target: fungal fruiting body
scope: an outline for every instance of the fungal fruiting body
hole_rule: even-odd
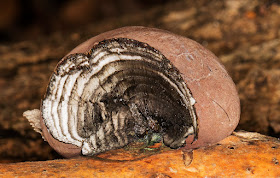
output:
[[[165,145],[174,148],[193,148],[215,143],[230,134],[238,123],[240,111],[239,106],[239,100],[233,82],[221,64],[216,60],[214,55],[195,42],[162,30],[140,27],[126,27],[98,35],[82,44],[73,50],[59,62],[50,80],[45,97],[42,101],[40,123],[44,137],[56,151],[67,157],[78,155],[94,155],[105,151],[122,147],[129,143],[152,134],[160,135]]]
[[[102,41],[92,48],[88,54],[72,54],[62,60],[59,64],[50,81],[45,98],[42,103],[42,116],[47,127],[51,135],[56,139],[65,143],[70,143],[82,148],[82,155],[90,155],[125,146],[131,141],[144,136],[150,132],[157,132],[162,134],[164,143],[173,148],[178,148],[185,144],[186,137],[192,134],[197,135],[197,126],[193,98],[178,70],[158,51],[145,43],[125,38],[116,38]]]

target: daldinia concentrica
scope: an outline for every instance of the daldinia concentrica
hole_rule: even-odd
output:
[[[171,148],[183,148],[187,149],[210,145],[215,143],[232,133],[239,121],[240,109],[239,99],[233,82],[224,68],[213,54],[194,41],[159,29],[140,27],[124,27],[95,36],[74,49],[59,62],[51,78],[40,110],[26,111],[24,114],[35,128],[49,143],[57,152],[66,157],[85,155],[89,156],[110,150],[120,148],[136,140],[155,134],[160,135],[163,144]]]

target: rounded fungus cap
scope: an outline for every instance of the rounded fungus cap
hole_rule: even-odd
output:
[[[195,102],[193,106],[195,110],[197,122],[197,137],[194,141],[194,135],[188,136],[183,148],[188,149],[196,148],[209,145],[216,143],[231,134],[238,124],[240,117],[240,103],[237,91],[235,85],[222,64],[218,60],[214,54],[196,42],[185,37],[174,34],[170,32],[158,29],[136,26],[131,27],[125,27],[103,33],[96,36],[79,45],[64,57],[64,59],[73,54],[81,53],[88,55],[93,46],[97,45],[101,41],[105,40],[122,38],[134,40],[145,43],[157,50],[167,58],[178,70],[182,78],[190,91]],[[41,125],[44,137],[55,150],[65,157],[71,157],[80,155],[82,148],[76,145],[64,143],[54,138],[47,128],[43,119],[49,119],[41,117]]]

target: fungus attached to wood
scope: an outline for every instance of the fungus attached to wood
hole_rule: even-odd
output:
[[[29,118],[38,131],[42,130],[42,135],[56,151],[66,157],[71,157],[79,155],[92,155],[121,147],[144,138],[150,141],[156,134],[158,143],[161,139],[165,145],[171,148],[183,148],[187,149],[210,145],[219,141],[232,133],[239,121],[240,109],[238,96],[234,84],[224,68],[213,54],[194,41],[162,30],[143,27],[126,27],[104,33],[92,38],[75,48],[59,62],[50,80],[45,97],[42,102],[41,110],[33,113],[41,113],[40,117],[36,115],[35,120],[29,110],[24,115]],[[39,130],[38,126],[39,120],[41,124]]]

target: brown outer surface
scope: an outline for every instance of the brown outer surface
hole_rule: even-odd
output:
[[[30,162],[7,164],[0,164],[0,177],[88,177],[138,177],[153,178],[188,177],[280,177],[280,143],[274,138],[268,137],[258,134],[245,132],[240,134],[246,137],[234,136],[230,136],[217,144],[209,147],[205,147],[197,149],[192,152],[184,152],[181,150],[171,150],[143,158],[132,161],[126,161],[120,162],[116,161],[100,160],[92,158],[84,159],[86,158],[57,160],[34,162]],[[121,159],[132,160],[131,154],[127,155],[127,151],[123,149],[109,151],[98,156],[101,157],[117,160]]]
[[[77,157],[77,156],[81,155],[81,148],[77,147],[76,145],[68,144],[61,142],[53,138],[49,132],[48,132],[47,128],[43,122],[42,118],[41,116],[40,121],[42,129],[42,133],[44,136],[44,137],[48,142],[51,147],[57,152],[61,155],[67,158]]]
[[[237,91],[236,90],[235,85],[225,69],[224,66],[219,63],[216,56],[196,42],[187,38],[174,34],[170,32],[158,29],[142,27],[136,26],[138,27],[126,27],[106,32],[96,36],[79,45],[68,54],[79,53],[85,53],[89,51],[92,46],[105,39],[116,38],[127,38],[137,40],[148,44],[158,50],[178,68],[192,93],[193,96],[196,101],[195,108],[197,113],[199,129],[198,136],[198,140],[191,144],[192,139],[188,137],[186,147],[187,149],[210,145],[219,141],[231,134],[238,124],[240,117],[240,103]],[[49,140],[53,140],[48,134],[48,132],[44,132],[45,137],[53,148],[61,154],[64,154],[55,148],[69,145],[59,142],[62,146],[50,142]],[[72,156],[80,153],[80,149],[75,149],[69,154]],[[72,150],[70,149],[64,148],[67,150]],[[42,126],[44,130],[45,126]]]

